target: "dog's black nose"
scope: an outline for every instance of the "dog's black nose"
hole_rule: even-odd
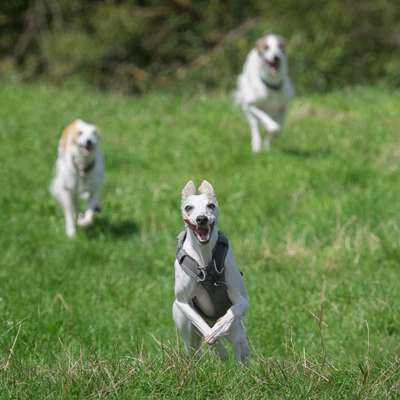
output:
[[[276,63],[280,61],[280,57],[277,55],[275,55],[273,59],[274,62]]]
[[[199,225],[206,225],[208,222],[208,217],[204,215],[203,215],[196,217],[196,223]]]
[[[89,138],[86,143],[87,146],[91,146],[93,143]]]

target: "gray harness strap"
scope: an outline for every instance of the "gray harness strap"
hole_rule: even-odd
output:
[[[227,239],[221,231],[218,232],[218,237],[217,242],[213,250],[212,258],[206,268],[201,268],[198,263],[183,250],[183,244],[187,233],[184,231],[178,235],[177,242],[177,259],[183,270],[204,288],[207,292],[214,306],[215,311],[214,315],[205,315],[196,303],[196,298],[192,299],[193,303],[201,314],[209,320],[214,322],[226,313],[226,312],[232,305],[228,295],[225,280],[225,267],[224,267],[226,255],[229,247],[229,243]]]
[[[283,85],[283,81],[277,84],[273,84],[267,81],[262,77],[260,76],[261,81],[263,82],[265,86],[271,90],[277,91],[281,89]]]

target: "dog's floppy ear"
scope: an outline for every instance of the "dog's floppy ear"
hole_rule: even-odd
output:
[[[286,50],[286,40],[283,36],[277,35],[279,46],[283,52],[284,51]]]
[[[77,125],[79,120],[75,120],[65,127],[62,133],[62,135],[60,141],[61,148],[64,150],[68,147],[75,138],[76,135],[77,137],[78,127]]]
[[[203,180],[198,189],[199,193],[201,194],[205,194],[209,197],[212,198],[216,198],[216,195],[214,189],[210,183],[208,181],[204,180]]]
[[[181,193],[182,201],[182,202],[186,200],[189,196],[196,194],[196,188],[194,182],[191,180],[189,180],[184,187]]]

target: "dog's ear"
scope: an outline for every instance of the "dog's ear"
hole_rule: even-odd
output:
[[[65,127],[62,133],[62,135],[60,141],[61,148],[64,150],[69,146],[76,137],[78,133],[78,120],[75,120]]]
[[[194,182],[191,180],[189,180],[184,187],[181,193],[182,202],[183,202],[190,196],[196,194],[196,188]]]
[[[212,198],[216,198],[216,195],[214,189],[210,183],[208,181],[204,180],[203,180],[198,189],[199,193],[201,194],[205,194],[209,197]]]
[[[279,35],[277,35],[278,41],[279,46],[281,50],[285,52],[286,48],[286,41],[284,37]]]

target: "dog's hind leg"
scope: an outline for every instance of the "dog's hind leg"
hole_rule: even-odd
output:
[[[235,357],[238,362],[244,363],[248,359],[249,353],[249,348],[245,330],[241,319],[238,319],[233,322],[228,338],[234,348]]]
[[[252,151],[255,152],[259,152],[261,149],[261,136],[259,131],[258,122],[257,118],[252,115],[249,111],[245,110],[246,117],[250,126],[251,142]]]
[[[183,339],[185,348],[187,353],[191,355],[197,352],[201,345],[201,337],[192,323],[188,320],[184,314],[177,305],[174,301],[173,308],[173,318],[175,322],[177,329],[181,335]]]

